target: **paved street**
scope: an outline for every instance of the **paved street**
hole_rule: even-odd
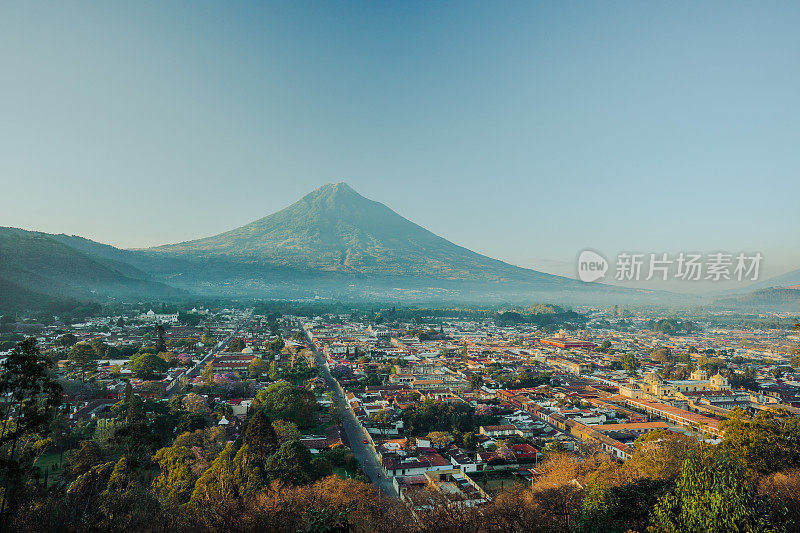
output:
[[[364,436],[362,427],[349,408],[341,389],[336,381],[332,376],[325,362],[324,356],[318,352],[314,352],[317,365],[321,370],[329,390],[334,391],[333,399],[341,418],[343,428],[345,433],[344,438],[358,460],[364,472],[372,483],[379,487],[384,494],[397,498],[398,496],[392,483],[381,471],[381,467],[377,455],[371,447],[363,442]]]
[[[186,372],[183,377],[189,382],[199,374],[208,362],[212,361],[215,356],[227,347],[230,342],[250,321],[252,314],[252,310],[250,313],[227,338],[217,344],[205,357]],[[170,398],[176,394],[183,391],[183,386],[177,385],[168,390],[166,397]]]

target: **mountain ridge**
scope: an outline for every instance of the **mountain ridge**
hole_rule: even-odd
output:
[[[51,302],[66,298],[86,301],[108,296],[129,298],[141,296],[164,297],[173,297],[183,294],[181,290],[150,279],[142,272],[130,265],[107,260],[65,244],[51,234],[0,226],[0,295],[4,301],[0,303],[19,308],[26,300]]]
[[[577,281],[516,266],[472,251],[441,237],[398,214],[382,203],[363,197],[344,182],[324,185],[283,209],[237,228],[210,237],[150,248],[149,252],[183,255],[188,254],[266,261],[279,266],[305,270],[398,276],[425,277],[456,280],[521,281],[535,277],[540,281],[557,282],[561,280]]]

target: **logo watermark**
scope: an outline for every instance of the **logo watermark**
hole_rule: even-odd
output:
[[[580,280],[586,282],[592,282],[603,278],[608,270],[609,265],[607,260],[600,254],[592,250],[583,250],[578,257],[578,275]]]
[[[613,270],[615,280],[620,281],[680,280],[685,281],[758,281],[763,255],[759,252],[749,254],[744,252],[734,253],[718,252],[707,254],[684,252],[671,255],[667,253],[632,253],[624,252],[617,255]],[[578,276],[581,281],[588,282],[598,281],[605,278],[610,269],[610,263],[597,251],[586,249],[579,254],[577,265]]]

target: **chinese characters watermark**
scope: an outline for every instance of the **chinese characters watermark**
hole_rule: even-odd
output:
[[[759,252],[750,254],[742,252],[736,253],[718,252],[707,254],[679,252],[676,256],[665,253],[619,253],[612,270],[606,258],[593,250],[584,250],[578,257],[578,276],[581,281],[588,282],[597,281],[604,278],[609,269],[613,271],[615,281],[643,281],[658,280],[665,281],[672,279],[686,281],[754,281],[758,280],[763,255]]]

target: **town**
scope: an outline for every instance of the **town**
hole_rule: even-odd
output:
[[[270,479],[291,483],[307,483],[330,477],[367,483],[419,520],[432,509],[431,498],[441,497],[447,505],[479,509],[491,505],[510,489],[536,489],[552,470],[555,456],[585,463],[601,458],[621,464],[634,459],[646,442],[668,435],[713,447],[723,443],[729,422],[766,413],[800,414],[800,327],[790,315],[760,316],[738,321],[727,315],[708,315],[682,321],[647,311],[619,307],[567,310],[552,305],[499,311],[384,308],[378,311],[281,313],[262,308],[127,308],[124,313],[65,321],[56,316],[47,324],[6,314],[0,317],[0,363],[6,364],[26,341],[49,361],[61,394],[54,432],[44,441],[28,443],[37,486],[64,486],[75,493],[106,465],[107,475],[135,450],[141,461],[154,463],[153,486],[169,483],[177,460],[197,470],[173,505],[204,499],[199,487],[218,462],[238,446],[274,441],[272,455],[262,464]],[[251,435],[261,419],[271,430],[260,429],[258,442]]]

